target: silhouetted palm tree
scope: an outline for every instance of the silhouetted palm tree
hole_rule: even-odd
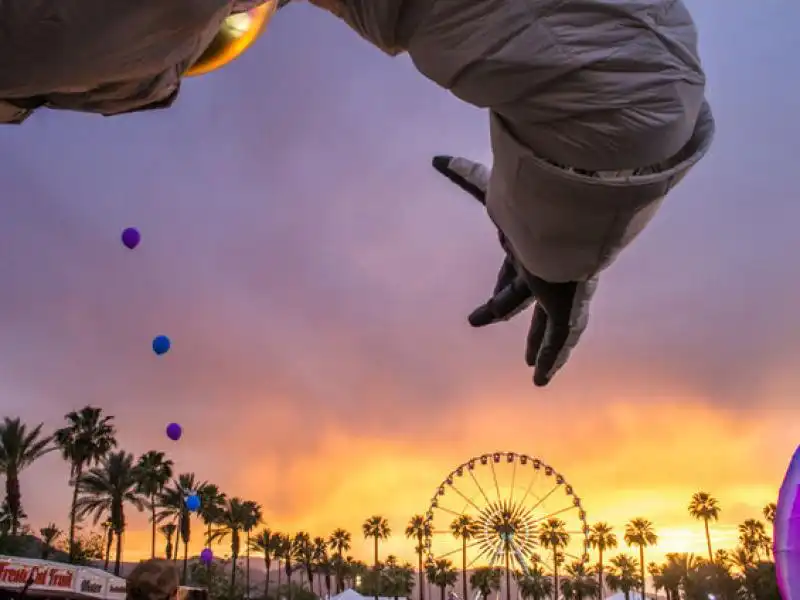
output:
[[[652,522],[643,518],[634,518],[626,526],[624,536],[624,540],[628,546],[638,546],[640,555],[639,561],[641,572],[640,591],[641,589],[642,600],[646,599],[646,576],[645,571],[644,548],[657,544],[658,538],[654,530]]]
[[[173,462],[165,457],[165,453],[158,451],[149,451],[140,456],[137,466],[139,481],[139,492],[148,498],[151,514],[151,558],[155,558],[155,550],[157,527],[156,515],[157,511],[157,499],[172,476]]]
[[[200,518],[205,525],[206,529],[204,544],[208,547],[211,544],[212,530],[223,510],[226,505],[227,499],[226,495],[220,491],[219,487],[214,484],[207,483],[200,488],[199,493],[201,501],[201,505],[198,513]]]
[[[264,528],[250,540],[250,546],[253,551],[263,553],[264,557],[265,576],[264,589],[264,599],[269,598],[269,588],[271,568],[272,563],[275,553],[277,542],[278,534],[273,532],[268,528]]]
[[[246,595],[249,599],[250,593],[250,536],[252,531],[261,523],[262,517],[262,509],[260,505],[253,501],[246,501],[245,503],[247,510],[246,517],[242,529],[246,536],[245,543],[245,547],[246,567],[245,571],[246,587]]]
[[[711,563],[714,559],[710,537],[709,520],[718,521],[721,510],[717,499],[703,491],[694,493],[688,506],[689,513],[693,518],[704,521],[705,534],[707,543],[708,557]]]
[[[165,538],[165,558],[169,560],[173,559],[174,554],[173,547],[173,538],[177,529],[176,523],[167,523],[159,527],[159,530]]]
[[[441,558],[429,563],[426,567],[426,575],[428,580],[440,589],[440,600],[445,600],[447,587],[452,585],[456,582],[458,575],[452,561],[446,558]]]
[[[418,514],[411,517],[409,522],[405,529],[405,537],[416,540],[415,550],[418,560],[418,567],[417,571],[418,581],[419,600],[425,600],[425,579],[424,581],[425,572],[423,568],[425,548],[425,541],[431,534],[431,529],[430,524],[423,515]]]
[[[378,515],[374,515],[366,520],[362,526],[364,538],[367,539],[373,538],[374,542],[374,554],[375,588],[375,598],[377,599],[380,595],[380,577],[378,572],[379,562],[379,542],[388,538],[392,534],[387,520],[383,517]]]
[[[335,587],[337,595],[344,590],[344,565],[345,567],[344,553],[350,550],[352,538],[350,532],[338,527],[332,533],[328,539],[328,544],[331,550],[334,554],[334,566],[336,583]]]
[[[47,560],[55,550],[55,545],[57,541],[63,533],[54,523],[47,524],[47,526],[40,528],[39,532],[42,540],[42,546],[41,557],[43,560]]]
[[[473,539],[477,533],[478,528],[476,522],[471,516],[462,514],[454,519],[450,526],[451,532],[456,539],[460,539],[462,544],[462,554],[461,577],[463,600],[468,600],[467,555],[467,548],[469,540]]]
[[[776,513],[777,507],[776,503],[772,502],[764,506],[762,512],[767,522],[774,525]]]
[[[0,475],[4,475],[6,480],[5,499],[10,532],[13,537],[17,535],[23,513],[21,496],[20,473],[39,458],[53,449],[50,444],[52,437],[41,435],[42,423],[30,429],[17,418],[4,417],[0,427]]]
[[[610,589],[616,592],[623,592],[625,600],[630,600],[630,595],[640,582],[639,574],[640,566],[638,561],[632,556],[625,554],[618,554],[610,559],[609,563],[612,567],[607,577],[607,582]]]
[[[68,543],[70,562],[75,561],[75,534],[77,513],[78,483],[85,469],[95,464],[117,445],[115,428],[112,416],[103,416],[102,409],[87,406],[78,411],[73,411],[65,415],[68,425],[55,431],[54,437],[63,457],[70,465],[71,482],[73,486]]]
[[[608,550],[615,549],[618,545],[618,540],[611,526],[604,522],[598,522],[592,526],[589,535],[589,541],[592,548],[598,551],[598,588],[600,600],[603,600],[605,596],[604,579],[604,553]]]
[[[563,549],[569,544],[570,536],[566,530],[566,526],[565,522],[557,518],[551,518],[540,525],[538,535],[539,543],[542,547],[550,550],[553,555],[553,596],[554,600],[558,600],[559,589],[559,570],[560,556]]]
[[[221,540],[230,535],[231,541],[231,556],[232,564],[230,586],[230,593],[232,598],[235,590],[236,574],[237,569],[236,567],[241,548],[241,533],[251,517],[252,507],[249,503],[237,497],[227,499],[225,507],[219,517],[218,529],[215,530],[214,538]]]
[[[179,540],[183,545],[183,555],[182,584],[186,583],[188,575],[188,548],[191,538],[191,513],[186,505],[186,499],[191,494],[198,494],[206,486],[206,482],[198,482],[193,473],[181,473],[177,479],[173,479],[170,485],[165,486],[159,498],[160,511],[157,515],[158,522],[171,521],[178,525]],[[176,540],[174,560],[177,560],[179,544]]]
[[[103,518],[108,518],[110,526],[116,537],[116,546],[114,574],[119,576],[122,552],[122,538],[126,524],[124,510],[125,504],[130,504],[139,511],[143,511],[146,505],[144,498],[138,490],[138,475],[133,455],[120,450],[102,458],[99,465],[82,474],[78,483],[79,495],[77,506],[77,515],[81,518],[91,515],[95,525]]]

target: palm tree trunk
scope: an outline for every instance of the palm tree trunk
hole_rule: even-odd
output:
[[[249,598],[250,594],[250,533],[248,530],[246,533],[246,590],[246,598]]]
[[[705,531],[706,538],[707,542],[707,546],[709,558],[709,562],[712,563],[714,562],[713,557],[712,547],[710,537],[709,523],[708,519],[704,519]]]
[[[374,599],[378,600],[380,593],[380,576],[378,572],[379,540],[378,535],[375,535],[374,544],[374,561],[375,583],[375,590]]]
[[[559,585],[558,562],[558,549],[554,547],[554,577],[553,596],[553,600],[558,600],[559,596]]]
[[[78,483],[82,474],[82,464],[75,464],[73,467],[74,478],[73,476],[73,490],[70,514],[69,539],[68,543],[69,557],[69,562],[74,564],[75,557],[75,536],[77,509],[77,505],[79,488]]]
[[[106,544],[104,558],[104,570],[108,571],[110,559],[112,545],[114,537],[114,533],[113,528],[109,527],[107,532],[106,539]]]
[[[418,555],[418,578],[419,596],[419,600],[425,600],[425,589],[423,565],[423,547],[422,538],[421,534],[418,538],[419,545],[418,543],[419,550]],[[463,600],[467,600],[466,598]]]
[[[155,558],[157,529],[156,518],[155,493],[151,497],[151,518],[152,522],[151,537],[151,558]]]
[[[20,525],[21,503],[21,495],[19,477],[16,468],[9,470],[6,476],[6,498],[11,518],[10,525],[10,534],[16,537]]]
[[[440,600],[445,600],[445,599],[446,586],[444,585],[441,586],[440,587]]]
[[[181,582],[183,586],[186,584],[188,571],[188,539],[184,539],[184,547],[183,562]]]
[[[237,554],[233,553],[232,556],[231,583],[230,581],[230,597],[233,599],[234,595],[236,576],[236,567],[238,558]]]
[[[641,588],[642,600],[646,600],[646,588],[644,554],[644,545],[640,545],[640,552],[641,574]]]
[[[463,600],[468,600],[467,577],[467,542],[466,537],[462,537],[462,584]]]
[[[269,585],[270,581],[271,559],[268,558],[268,553],[265,553],[265,575],[264,596],[264,600],[268,600]]]
[[[602,547],[599,548],[598,569],[598,584],[599,600],[604,600],[605,598],[604,582],[603,553]]]
[[[276,600],[279,600],[280,589],[281,583],[281,561],[279,557],[277,560],[277,593],[278,597],[276,597]]]
[[[119,577],[120,573],[121,560],[122,546],[122,531],[115,531],[116,537],[116,547],[115,556],[114,575]]]

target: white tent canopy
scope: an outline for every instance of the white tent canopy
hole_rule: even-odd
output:
[[[330,600],[374,600],[374,596],[365,596],[352,589],[346,589],[341,593],[337,595],[331,597]],[[380,596],[378,600],[395,600],[395,597],[390,597]],[[408,600],[404,597],[401,597],[397,600]]]

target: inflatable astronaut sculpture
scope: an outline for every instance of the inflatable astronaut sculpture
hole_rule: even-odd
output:
[[[506,255],[494,296],[469,316],[473,327],[508,319],[535,301],[526,359],[534,369],[534,384],[546,385],[565,361],[587,324],[589,302],[599,273],[645,228],[668,193],[707,152],[715,130],[711,110],[705,99],[705,78],[698,54],[696,27],[682,0],[310,0],[342,20],[368,42],[392,56],[407,53],[420,73],[466,102],[489,111],[493,164],[490,170],[461,159],[438,157],[435,167],[480,199],[499,232]],[[216,68],[241,51],[257,36],[233,44],[234,34],[216,50],[215,41],[233,15],[261,9],[250,30],[259,31],[284,0],[136,0],[6,0],[0,4],[0,122],[19,123],[39,106],[111,114],[168,107],[176,97],[182,77]]]

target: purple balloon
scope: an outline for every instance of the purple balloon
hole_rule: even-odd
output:
[[[123,245],[129,249],[133,249],[137,247],[141,240],[141,236],[138,230],[134,228],[126,228],[122,234],[122,241]]]
[[[210,564],[213,559],[213,553],[210,548],[206,548],[201,551],[200,557],[201,561],[206,564]]]
[[[176,441],[179,440],[182,434],[182,429],[180,425],[176,423],[170,423],[166,429],[166,433],[170,440]]]

